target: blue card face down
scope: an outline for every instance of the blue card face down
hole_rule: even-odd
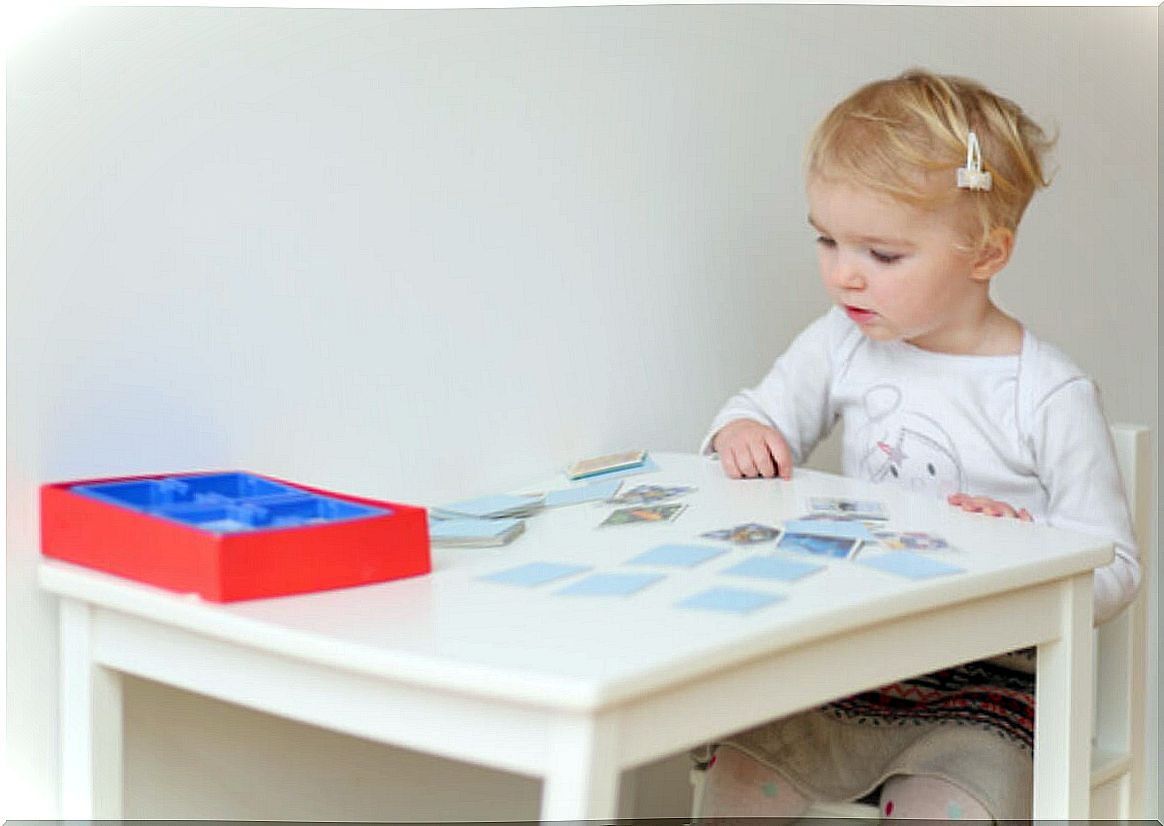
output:
[[[747,577],[771,580],[794,581],[815,572],[826,569],[826,565],[784,557],[753,557],[719,572],[724,575]]]
[[[616,479],[603,479],[592,483],[548,492],[545,501],[546,507],[555,507],[593,501],[604,501],[615,494],[622,483]]]
[[[657,546],[628,560],[627,564],[658,565],[681,567],[692,567],[727,552],[722,549],[696,545],[682,545],[673,544]]]
[[[965,569],[925,556],[905,551],[895,551],[878,556],[858,559],[858,563],[878,570],[916,580],[964,572]]]
[[[636,592],[664,578],[663,574],[617,573],[598,573],[582,579],[554,593],[561,595],[576,596],[625,596]]]
[[[762,592],[731,588],[713,588],[700,592],[677,603],[678,607],[738,614],[746,614],[784,600],[783,596]]]
[[[557,563],[533,562],[481,577],[480,580],[529,587],[533,587],[565,577],[589,570],[588,566],[573,565]]]

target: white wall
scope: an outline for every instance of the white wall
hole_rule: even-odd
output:
[[[652,6],[448,11],[92,8],[75,12],[12,55],[8,68],[8,737],[10,818],[55,816],[55,623],[51,601],[35,590],[37,483],[91,475],[239,466],[361,494],[421,503],[506,489],[580,456],[629,445],[691,450],[727,394],[756,380],[797,330],[827,306],[816,279],[799,173],[802,146],[814,121],[855,85],[917,65],[978,77],[1061,130],[1056,183],[1031,206],[1013,262],[997,283],[1000,302],[1099,379],[1110,419],[1158,423],[1157,10],[792,6]],[[133,680],[127,688],[127,817],[167,818],[432,820],[536,817],[533,782],[334,736]],[[652,766],[641,785],[640,816],[682,816],[687,811],[681,759]],[[435,787],[419,796],[409,790],[430,776]]]

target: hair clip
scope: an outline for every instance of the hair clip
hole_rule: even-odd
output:
[[[988,191],[992,189],[992,178],[991,173],[982,169],[982,162],[981,151],[976,134],[969,130],[968,137],[967,160],[965,167],[957,169],[957,187],[972,190]]]

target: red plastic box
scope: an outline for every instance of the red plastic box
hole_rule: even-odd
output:
[[[194,482],[213,473],[189,473],[79,480],[41,486],[41,548],[44,555],[175,591],[195,593],[210,601],[225,602],[294,594],[360,585],[429,573],[431,568],[426,512],[424,508],[345,495],[251,473],[240,474],[290,490],[281,500],[304,501],[303,494],[387,511],[357,518],[291,527],[274,527],[219,533],[93,497],[73,488],[115,482],[183,480]]]

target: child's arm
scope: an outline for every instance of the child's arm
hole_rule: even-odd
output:
[[[1095,385],[1089,379],[1077,378],[1054,390],[1036,409],[1031,439],[1040,481],[1048,492],[1046,522],[1051,525],[1101,536],[1115,544],[1115,560],[1095,571],[1094,590],[1095,598],[1094,609],[1095,623],[1099,624],[1113,617],[1133,599],[1140,584],[1141,570],[1129,512],[1108,425],[1104,417]]]
[[[746,450],[757,470],[762,469],[765,452],[779,467],[779,475],[788,479],[793,465],[802,463],[817,442],[831,430],[836,418],[830,396],[834,356],[844,336],[856,330],[839,310],[834,309],[816,320],[800,333],[757,387],[743,390],[728,401],[715,417],[699,449],[703,454],[719,453],[726,472],[731,475],[734,456],[736,471],[745,471],[748,461],[739,451]],[[762,426],[762,430],[736,423],[741,421]]]

